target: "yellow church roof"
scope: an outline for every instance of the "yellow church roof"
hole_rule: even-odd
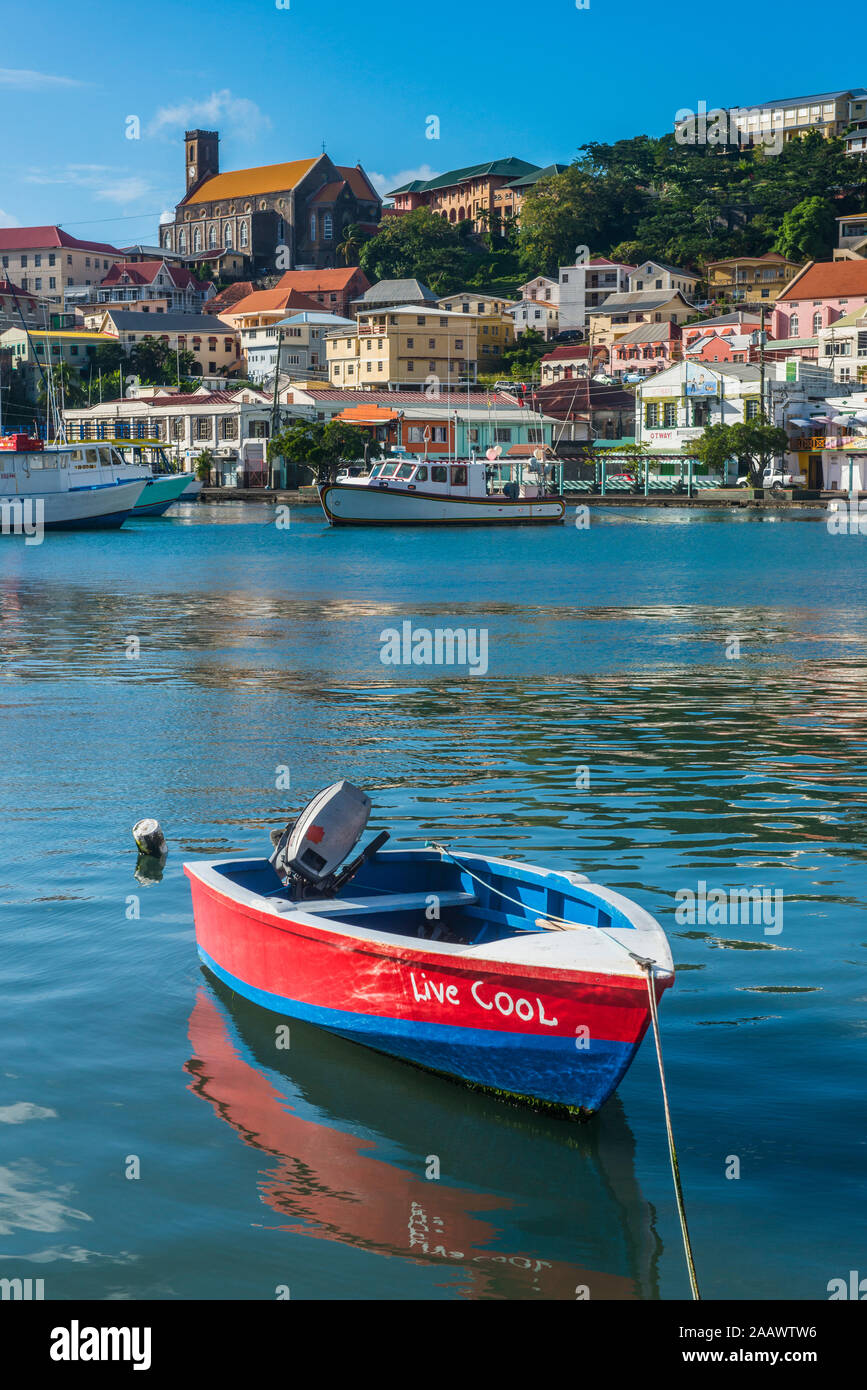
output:
[[[208,179],[186,200],[188,204],[194,204],[250,196],[293,189],[318,161],[314,158],[217,174]]]

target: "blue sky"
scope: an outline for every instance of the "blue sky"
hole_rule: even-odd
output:
[[[627,0],[590,0],[586,10],[569,0],[416,3],[396,0],[287,0],[232,1],[192,6],[161,0],[142,5],[73,6],[42,0],[37,7],[18,6],[4,16],[0,54],[0,225],[60,223],[75,235],[120,244],[154,239],[160,215],[183,195],[182,131],[189,126],[220,129],[223,169],[278,162],[326,151],[339,163],[361,162],[383,191],[407,179],[511,154],[542,165],[573,158],[582,142],[669,131],[678,108],[740,104],[867,84],[867,18],[849,7],[830,31],[816,32],[816,6],[793,0],[782,9],[763,0],[737,0],[724,6],[659,7]],[[426,119],[439,117],[440,139],[426,139]],[[140,119],[140,139],[125,138],[130,116]]]

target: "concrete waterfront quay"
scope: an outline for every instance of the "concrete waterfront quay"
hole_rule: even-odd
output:
[[[689,496],[685,494],[599,493],[567,494],[567,511],[574,504],[613,507],[713,508],[723,506],[754,509],[823,508],[830,500],[847,501],[847,494],[842,492],[795,489],[786,489],[772,494],[770,490],[734,488],[707,490],[698,495]],[[314,507],[319,505],[315,489],[305,487],[298,490],[226,487],[205,487],[200,495],[203,502],[242,501]],[[852,497],[867,497],[867,493],[853,492]]]

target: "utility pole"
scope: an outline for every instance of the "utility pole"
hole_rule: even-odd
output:
[[[282,328],[278,328],[278,336],[276,354],[270,430],[271,440],[273,441],[279,431],[279,380],[280,360],[283,334]],[[272,459],[269,469],[269,484],[273,485],[274,463]]]
[[[759,346],[760,362],[760,418],[763,422],[767,418],[765,406],[765,307],[763,303],[760,307],[760,342]]]

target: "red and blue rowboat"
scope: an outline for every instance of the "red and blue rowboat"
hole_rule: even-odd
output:
[[[375,853],[337,897],[294,899],[268,858],[188,864],[199,956],[213,974],[244,997],[276,1013],[313,1023],[378,1051],[516,1099],[591,1114],[617,1089],[651,1021],[646,973],[634,956],[651,960],[657,1001],[674,978],[670,949],[659,923],[635,903],[579,874],[545,869],[505,859],[461,853],[459,863],[446,851],[430,848]],[[569,924],[566,929],[548,930],[549,921]]]

